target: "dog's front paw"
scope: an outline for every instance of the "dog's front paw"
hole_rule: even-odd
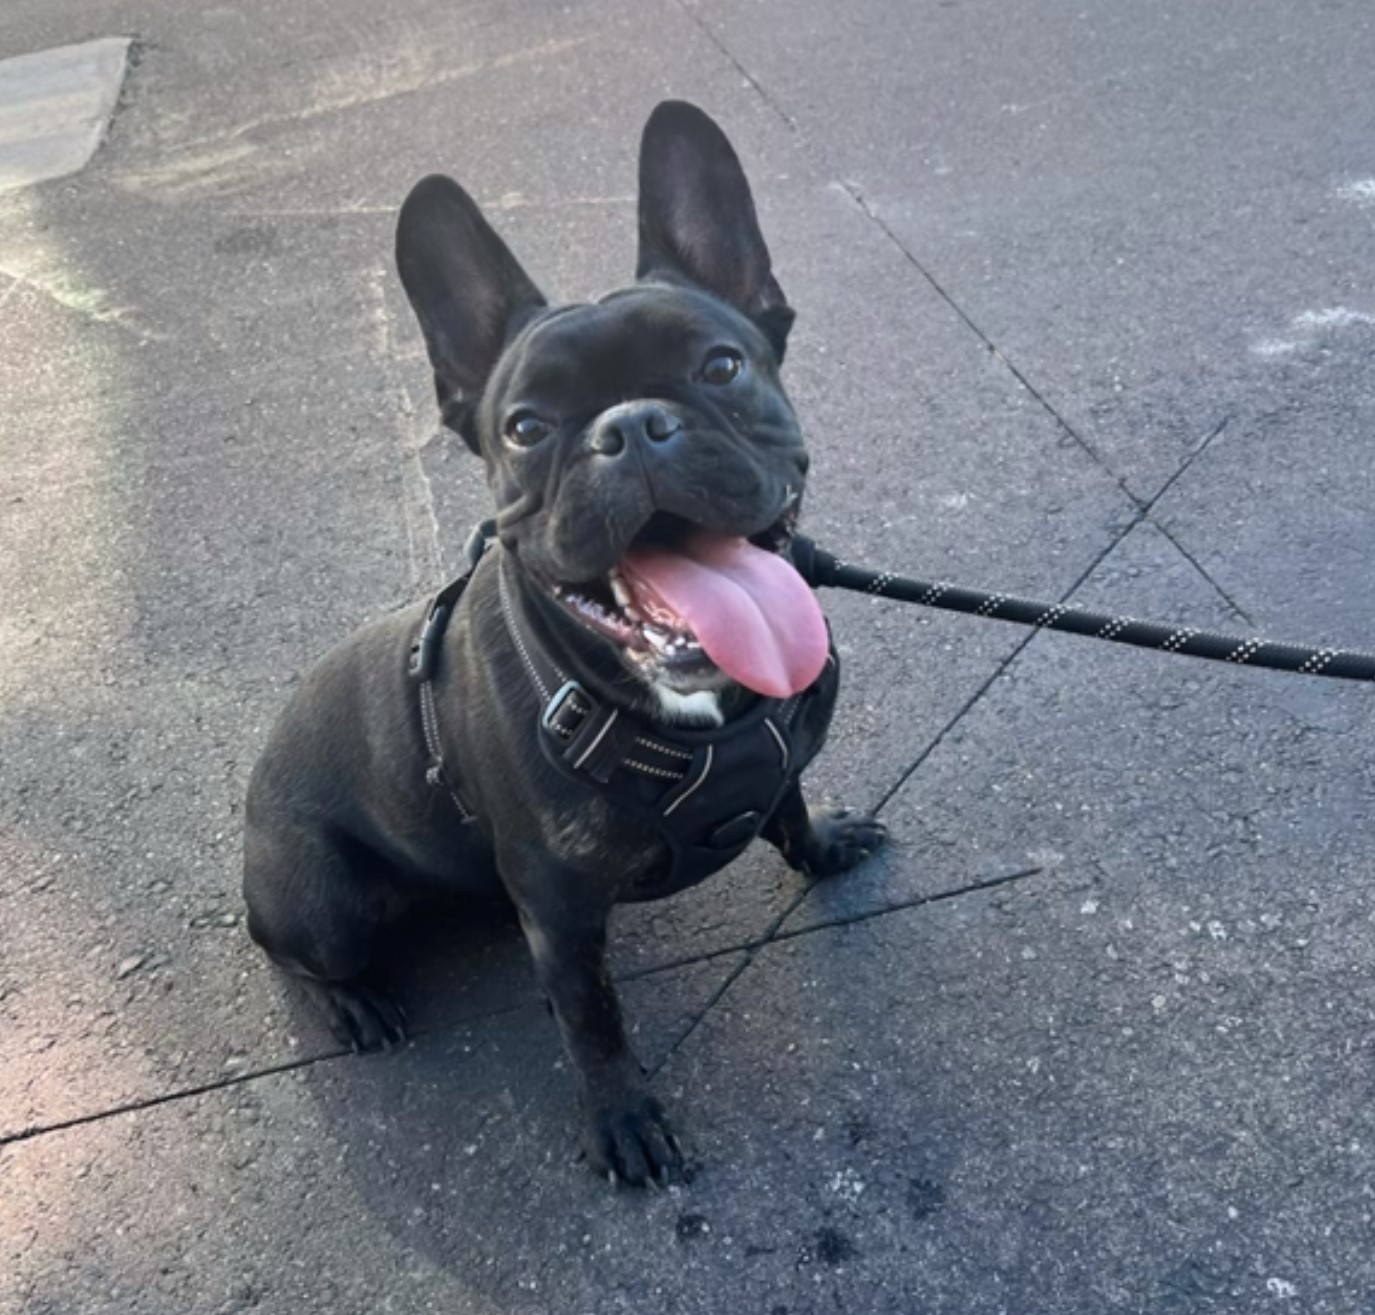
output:
[[[803,872],[812,877],[829,877],[849,870],[867,858],[886,841],[888,830],[883,824],[870,816],[848,808],[815,806],[808,809],[809,831],[806,843],[796,865]]]
[[[658,1101],[646,1091],[631,1091],[619,1098],[605,1101],[585,1111],[582,1139],[586,1159],[593,1171],[615,1184],[623,1182],[634,1186],[663,1185],[679,1174],[683,1163],[681,1150]]]
[[[380,1049],[388,1050],[405,1042],[407,1035],[407,1021],[402,1009],[381,990],[360,980],[345,983],[312,981],[307,983],[336,1038],[356,1053]]]

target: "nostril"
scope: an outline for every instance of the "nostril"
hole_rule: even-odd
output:
[[[593,451],[603,455],[614,456],[620,454],[625,446],[624,436],[619,428],[614,425],[597,427],[589,440],[589,444]]]
[[[655,410],[646,417],[645,424],[645,432],[650,439],[657,442],[667,440],[681,430],[681,424],[677,418],[665,411]]]

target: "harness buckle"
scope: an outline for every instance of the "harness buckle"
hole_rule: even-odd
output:
[[[541,727],[565,743],[576,734],[594,705],[584,689],[576,680],[567,680],[549,701],[541,717]]]

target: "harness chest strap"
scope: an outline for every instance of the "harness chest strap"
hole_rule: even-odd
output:
[[[808,696],[804,693],[785,701],[762,700],[742,718],[710,731],[673,732],[594,698],[578,683],[570,680],[548,701],[541,719],[541,744],[548,760],[566,775],[582,781],[614,804],[636,813],[656,826],[672,850],[677,877],[697,865],[711,870],[744,849],[755,837],[798,771],[792,741],[793,725]]]

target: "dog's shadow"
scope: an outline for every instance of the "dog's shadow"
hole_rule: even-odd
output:
[[[677,1247],[677,1220],[684,1207],[678,1194],[613,1189],[593,1176],[580,1160],[572,1085],[555,1023],[538,988],[514,910],[496,903],[488,907],[436,907],[415,911],[389,929],[379,947],[378,970],[411,1019],[412,1039],[389,1054],[346,1055],[306,1067],[301,1078],[325,1137],[346,1153],[339,1160],[368,1216],[408,1251],[418,1254],[506,1308],[534,1275],[547,1273],[552,1258],[587,1252],[589,1241],[633,1217],[635,1229],[652,1227],[651,1246]],[[651,1070],[664,1059],[730,975],[735,959],[725,956],[619,985],[632,1046]],[[302,992],[289,987],[293,1020],[304,1037],[319,1038],[322,1030]],[[670,1106],[678,1104],[678,1093],[662,1093]]]
[[[451,1031],[456,1024],[537,1004],[542,1000],[514,905],[500,896],[485,901],[427,902],[416,905],[381,931],[375,957],[377,979],[407,1012],[414,1041]]]

